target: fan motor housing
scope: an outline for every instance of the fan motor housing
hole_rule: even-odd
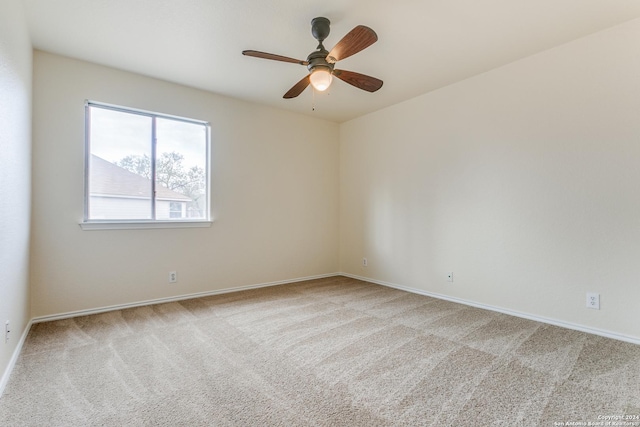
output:
[[[308,63],[307,67],[310,73],[317,68],[321,67],[326,68],[332,73],[334,68],[334,64],[329,63],[326,59],[329,52],[323,48],[321,50],[315,51],[310,54],[307,58]]]

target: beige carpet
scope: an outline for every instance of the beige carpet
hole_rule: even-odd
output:
[[[0,425],[5,426],[179,426],[491,426],[552,426],[570,422],[597,422],[601,416],[640,416],[640,346],[573,331],[341,277],[331,278],[125,310],[34,325],[0,403]]]

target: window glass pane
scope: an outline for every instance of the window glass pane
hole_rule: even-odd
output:
[[[90,106],[89,146],[90,150],[89,169],[89,182],[88,219],[113,219],[117,220],[128,219],[152,219],[152,208],[151,161],[152,121],[151,117]]]
[[[159,117],[156,120],[156,219],[160,220],[179,219],[207,219],[207,193],[206,189],[207,163],[207,129],[206,125]]]

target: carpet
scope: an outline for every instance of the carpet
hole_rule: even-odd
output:
[[[133,308],[33,325],[0,403],[0,426],[509,426],[552,426],[622,421],[640,427],[640,346],[415,294],[343,277],[333,277],[156,305]]]

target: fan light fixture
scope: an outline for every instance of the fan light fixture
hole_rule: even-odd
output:
[[[326,91],[331,85],[333,76],[357,88],[370,92],[374,92],[381,88],[383,84],[382,80],[359,73],[334,68],[336,63],[361,51],[374,43],[378,40],[376,33],[370,28],[359,24],[348,33],[328,52],[322,44],[330,32],[330,20],[324,17],[316,17],[311,22],[311,32],[313,36],[319,43],[314,51],[309,54],[306,60],[301,60],[289,57],[253,50],[242,50],[243,55],[301,65],[306,67],[309,72],[283,95],[284,100],[298,97],[310,84],[315,91]]]
[[[332,79],[332,74],[327,68],[323,67],[317,67],[311,72],[310,77],[310,83],[316,90],[320,91],[324,91],[331,85]]]

